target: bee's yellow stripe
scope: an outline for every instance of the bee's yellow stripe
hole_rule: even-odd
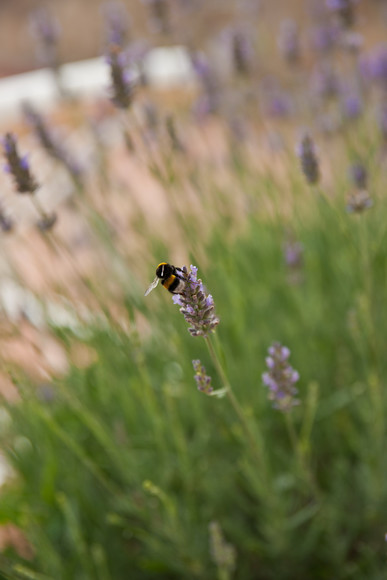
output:
[[[162,282],[163,286],[167,289],[169,289],[173,283],[176,278],[176,276],[174,275],[170,275],[169,278]]]

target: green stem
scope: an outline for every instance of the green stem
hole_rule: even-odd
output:
[[[221,380],[223,386],[231,403],[233,408],[241,423],[256,458],[260,464],[262,469],[264,465],[261,446],[263,445],[258,446],[256,437],[252,431],[241,406],[238,401],[217,354],[214,347],[210,336],[206,336],[204,339],[215,367]]]
[[[304,450],[296,432],[291,414],[291,411],[284,413],[285,421],[289,436],[296,458],[299,470],[302,477],[313,491],[313,492],[317,499],[319,492],[316,483],[307,463]]]

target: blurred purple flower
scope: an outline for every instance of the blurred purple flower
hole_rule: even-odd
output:
[[[107,61],[110,67],[111,87],[111,99],[115,106],[122,109],[127,109],[132,103],[135,85],[134,80],[134,74],[129,72],[127,68],[127,56],[117,45],[110,45],[108,52]]]
[[[27,156],[21,157],[18,152],[16,138],[11,133],[7,133],[3,140],[4,153],[7,161],[5,168],[5,171],[13,176],[18,193],[27,193],[32,194],[37,190],[39,186],[31,174]]]
[[[296,153],[300,159],[301,165],[302,170],[305,176],[308,183],[312,184],[316,184],[319,180],[320,176],[318,159],[317,157],[315,145],[310,136],[306,134],[302,138],[296,148]]]
[[[141,0],[143,4],[148,6],[150,15],[149,22],[150,28],[159,33],[165,34],[169,34],[171,30],[170,11],[169,0]]]
[[[57,47],[61,29],[58,22],[47,8],[41,7],[33,11],[30,16],[30,25],[31,31],[37,41],[37,55],[39,60],[45,65],[55,69],[58,67],[58,47]]]
[[[349,213],[362,213],[373,206],[373,201],[369,194],[366,190],[357,191],[349,196],[348,199],[346,208]]]
[[[129,23],[129,18],[127,10],[124,4],[119,1],[110,1],[104,3],[102,6],[102,12],[106,22],[107,42],[108,45],[113,44],[123,48],[128,41],[130,28]]]
[[[311,30],[311,42],[312,46],[316,52],[323,53],[328,53],[337,45],[340,32],[337,27],[330,24],[323,24],[317,27],[316,27]]]
[[[320,98],[325,99],[334,98],[338,96],[340,92],[340,82],[336,73],[330,64],[326,62],[320,62],[315,67],[312,73],[311,80],[311,92]]]
[[[213,390],[213,388],[211,385],[211,377],[206,374],[206,369],[202,364],[200,360],[193,360],[192,363],[195,373],[194,378],[196,382],[198,390],[206,394],[210,394]]]
[[[300,43],[298,25],[293,19],[285,19],[280,24],[279,34],[278,36],[277,43],[280,53],[286,62],[293,64],[300,60]]]
[[[83,174],[83,170],[78,162],[63,146],[58,139],[53,136],[46,124],[42,116],[29,104],[25,103],[23,107],[24,114],[27,121],[31,126],[41,145],[50,156],[63,164],[74,179],[78,182],[82,179]]]
[[[252,65],[252,59],[253,53],[251,40],[246,30],[234,27],[226,31],[230,44],[233,67],[236,73],[242,75],[246,75],[251,71]]]
[[[291,410],[291,408],[299,404],[299,400],[295,398],[298,393],[297,389],[294,385],[299,379],[299,373],[292,368],[288,361],[290,354],[290,350],[276,341],[268,350],[269,355],[266,359],[266,363],[268,371],[262,374],[262,379],[264,384],[269,390],[268,398],[273,402],[273,408],[286,412]]]
[[[0,228],[4,233],[8,233],[12,231],[14,227],[14,223],[12,219],[5,213],[2,203],[0,201]]]
[[[290,268],[295,268],[297,269],[303,266],[303,247],[301,243],[292,239],[288,239],[284,245],[284,257],[286,265]]]
[[[292,103],[290,97],[286,94],[275,90],[272,94],[267,97],[267,101],[264,108],[270,116],[283,118],[288,116],[291,112],[292,108]]]
[[[387,102],[383,102],[380,106],[378,111],[377,112],[377,120],[378,124],[382,137],[385,142],[387,142]]]
[[[359,94],[353,93],[352,94],[348,93],[342,97],[341,102],[341,108],[343,116],[344,117],[349,120],[352,120],[360,117],[363,112],[363,103]]]
[[[350,167],[348,172],[351,182],[359,189],[366,189],[367,185],[368,178],[367,171],[364,165],[360,162],[354,162]]]
[[[346,28],[350,28],[354,24],[355,16],[355,4],[357,4],[358,0],[326,0],[326,6],[329,11],[335,16],[340,25]]]
[[[387,91],[387,45],[383,44],[374,49],[369,55],[361,59],[360,66],[361,71],[365,79],[374,81],[380,85],[383,89]]]

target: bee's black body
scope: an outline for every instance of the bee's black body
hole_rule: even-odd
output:
[[[183,271],[179,268],[167,263],[160,263],[156,270],[156,276],[161,280],[161,284],[170,292],[174,294],[178,294],[182,292],[186,284],[186,280]]]

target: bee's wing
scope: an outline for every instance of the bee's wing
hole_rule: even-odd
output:
[[[146,296],[155,288],[156,288],[159,282],[159,278],[156,276],[155,278],[146,291],[144,295],[145,296]]]

